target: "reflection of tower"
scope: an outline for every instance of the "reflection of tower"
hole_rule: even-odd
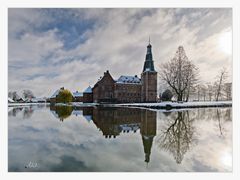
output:
[[[154,137],[156,134],[156,112],[152,111],[144,110],[143,111],[141,114],[141,132],[144,149],[145,157],[145,162],[149,163],[148,162],[150,161],[150,157],[152,145]]]
[[[93,109],[93,122],[102,132],[104,137],[109,138],[118,136],[122,133],[135,132],[139,129],[140,126],[140,131],[142,138],[143,145],[145,156],[145,162],[150,162],[151,149],[152,147],[153,140],[156,135],[156,113],[155,111],[151,111],[144,109],[121,108],[109,108],[99,107]]]
[[[149,163],[148,162],[150,161],[150,157],[152,145],[153,140],[154,136],[149,136],[151,137],[147,136],[142,136],[142,139],[144,148],[145,158],[145,162]]]
[[[144,65],[143,71],[141,75],[142,87],[141,93],[142,91],[141,100],[143,102],[156,102],[157,94],[157,73],[154,68],[154,63],[151,49],[152,47],[149,40],[149,44],[147,47],[147,52]]]

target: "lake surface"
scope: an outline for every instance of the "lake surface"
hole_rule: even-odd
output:
[[[126,108],[118,108],[88,107],[84,108],[62,107],[53,107],[42,105],[33,105],[35,106],[17,107],[8,107],[8,168],[10,172],[29,171],[75,172],[98,171],[124,171],[122,172],[135,171],[180,172],[187,172],[191,171],[196,172],[232,172],[232,108],[222,108],[196,109],[170,112],[156,111],[152,111],[144,109]]]

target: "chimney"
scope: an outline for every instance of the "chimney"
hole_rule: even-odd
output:
[[[104,71],[104,76],[107,74],[109,74],[109,71],[107,69],[105,73]]]

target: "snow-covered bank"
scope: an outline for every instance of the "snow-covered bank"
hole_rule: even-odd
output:
[[[107,107],[139,107],[143,108],[160,109],[170,110],[171,109],[185,109],[190,108],[188,109],[195,108],[199,108],[218,107],[231,107],[232,105],[232,101],[220,101],[216,102],[210,101],[211,102],[203,101],[201,102],[180,102],[182,103],[175,102],[171,102],[151,103],[135,103],[115,104],[109,104],[89,103],[85,103],[75,102],[66,104],[64,103],[56,103],[55,106],[65,106],[84,107],[102,106]],[[8,107],[24,106],[43,105],[50,105],[50,103],[8,103]]]
[[[56,106],[68,106],[83,107],[89,107],[99,105],[98,103],[85,103],[77,102],[73,102],[71,103],[57,103],[53,105]],[[50,103],[8,103],[8,107],[24,106],[28,106],[39,105],[50,105]]]
[[[212,101],[208,102],[207,101],[204,101],[200,102],[170,102],[152,103],[135,103],[117,104],[112,104],[107,106],[124,107],[140,107],[156,109],[175,109],[192,108],[199,108],[216,107],[231,107],[232,105],[232,101],[217,101],[217,102]]]
[[[8,107],[22,106],[27,106],[40,105],[48,105],[51,103],[8,103]]]
[[[64,103],[57,103],[53,105],[55,106],[67,106],[82,107],[90,107],[100,105],[97,103],[87,103],[77,102],[74,102],[70,103],[66,103],[68,104]]]

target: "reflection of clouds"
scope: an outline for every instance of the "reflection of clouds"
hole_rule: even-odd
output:
[[[13,107],[15,106],[11,107],[12,106],[8,107],[8,116],[18,116],[16,115],[21,114],[24,120],[25,119],[30,118],[35,110],[40,110],[38,109],[44,108],[48,105],[45,104],[37,104],[33,105],[19,106]]]
[[[232,153],[231,149],[232,145],[231,138],[231,122],[227,118],[223,119],[222,125],[228,130],[225,134],[224,138],[219,137],[218,122],[215,117],[208,114],[214,114],[214,109],[205,111],[203,116],[202,111],[192,110],[189,115],[198,117],[191,124],[195,127],[194,132],[198,141],[197,145],[186,153],[181,164],[177,164],[170,153],[160,150],[156,144],[158,139],[154,139],[151,154],[151,160],[147,167],[144,161],[144,151],[141,136],[139,132],[130,134],[124,133],[119,136],[115,139],[106,139],[102,136],[102,132],[98,130],[92,121],[88,122],[83,116],[70,116],[67,121],[61,122],[53,116],[51,114],[48,109],[40,109],[35,111],[31,117],[23,121],[21,115],[13,116],[9,116],[9,170],[12,171],[230,171],[231,167],[223,164],[224,155]],[[157,125],[157,137],[167,120],[165,115],[159,111]],[[36,162],[40,165],[38,169],[25,169],[24,167],[29,161]]]
[[[223,162],[222,157],[223,159],[223,154],[230,154],[232,157],[232,143],[231,138],[232,136],[231,109],[227,108],[218,110],[218,111],[222,113],[217,114],[217,110],[217,109],[213,108],[211,109],[201,109],[189,111],[189,115],[194,119],[192,126],[195,128],[194,133],[197,140],[197,145],[192,148],[188,151],[187,151],[181,164],[178,168],[182,169],[183,168],[188,171],[231,171],[233,167],[229,166],[231,160],[229,157],[224,160],[227,162]],[[220,136],[218,115],[220,114],[221,123],[222,129],[225,129],[223,136]],[[168,122],[161,122],[158,124],[159,130]],[[165,117],[165,121],[170,121],[164,115],[160,115],[163,120]],[[228,161],[228,166],[226,165]]]

